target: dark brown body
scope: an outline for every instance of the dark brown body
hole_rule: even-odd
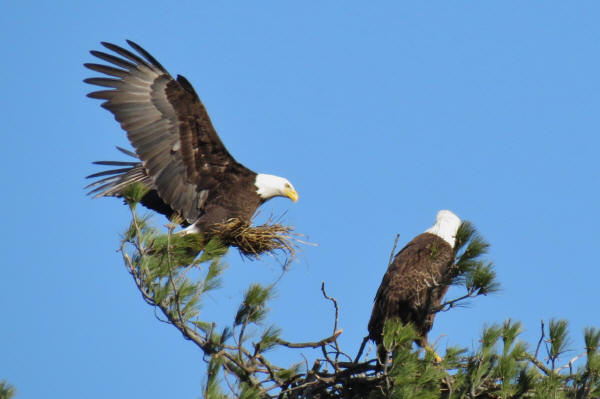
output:
[[[416,328],[421,337],[420,344],[425,346],[427,334],[431,329],[435,315],[431,310],[439,305],[448,288],[447,274],[453,261],[453,248],[445,241],[436,235],[429,233],[424,233],[416,237],[403,248],[395,257],[384,276],[376,295],[371,318],[368,325],[369,337],[377,344],[381,344],[384,322],[389,319],[398,318],[405,324],[412,323]]]
[[[225,182],[221,190],[214,190],[212,197],[209,193],[203,212],[195,224],[201,231],[208,231],[210,226],[216,223],[223,223],[232,218],[236,218],[246,221],[250,221],[258,208],[264,201],[255,193],[257,189],[254,183],[255,176],[243,175],[231,182]]]

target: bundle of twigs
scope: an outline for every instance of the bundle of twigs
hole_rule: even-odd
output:
[[[249,222],[234,218],[224,223],[216,224],[212,226],[211,235],[218,237],[224,245],[237,247],[243,255],[253,258],[258,258],[264,254],[274,254],[278,251],[282,252],[290,259],[295,258],[299,244],[306,244],[306,242],[301,240],[302,235],[298,233],[293,232],[294,227],[268,221],[264,224],[257,226],[252,226]]]

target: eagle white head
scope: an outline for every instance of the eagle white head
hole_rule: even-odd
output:
[[[428,233],[435,234],[446,241],[453,249],[455,242],[456,234],[461,224],[461,221],[455,214],[448,210],[440,210],[437,215],[435,224],[430,228],[425,231]]]
[[[264,201],[276,196],[281,196],[289,198],[295,203],[298,199],[298,195],[292,184],[286,179],[278,176],[266,174],[257,174],[256,177],[255,184],[257,188],[257,193]]]

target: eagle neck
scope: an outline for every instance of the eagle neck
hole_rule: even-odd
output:
[[[264,202],[276,196],[282,196],[283,194],[282,188],[284,183],[284,179],[278,176],[260,173],[256,175],[254,184],[256,188],[256,192],[262,202]]]
[[[455,244],[457,231],[460,226],[461,222],[459,218],[456,215],[449,211],[440,211],[437,216],[435,224],[424,232],[429,233],[436,235],[441,238],[449,244],[453,249]]]

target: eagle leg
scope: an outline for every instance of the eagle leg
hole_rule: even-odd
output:
[[[428,343],[427,337],[423,337],[423,338],[416,340],[415,342],[428,353],[433,355],[434,361],[436,363],[441,363],[443,359],[443,358],[438,355],[433,347],[431,347]]]
[[[437,364],[441,363],[443,360],[443,358],[438,355],[435,351],[435,349],[428,345],[427,344],[424,348],[426,352],[432,354],[434,358],[434,362]]]

